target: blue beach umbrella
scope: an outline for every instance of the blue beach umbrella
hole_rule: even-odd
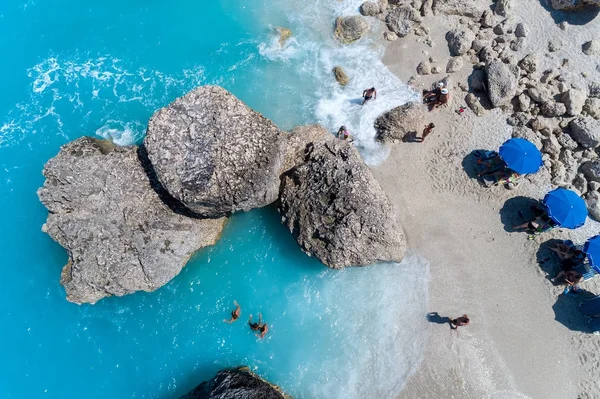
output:
[[[588,258],[590,266],[591,266],[600,274],[600,235],[596,235],[588,240],[584,246],[583,250],[586,254]]]
[[[534,144],[527,140],[522,138],[512,138],[507,141],[500,147],[499,152],[500,157],[504,160],[509,168],[520,174],[525,174],[536,173],[542,165],[542,156],[540,152]]]
[[[582,226],[585,222],[588,212],[585,202],[578,194],[573,191],[562,188],[557,188],[546,195],[543,202],[547,209],[549,217],[553,220],[560,226],[565,228],[574,229]]]

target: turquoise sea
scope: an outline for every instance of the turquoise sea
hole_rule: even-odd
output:
[[[335,15],[356,13],[361,1],[306,0],[212,1],[171,0],[131,1],[3,0],[0,4],[0,145],[0,230],[2,277],[0,324],[3,361],[0,367],[0,398],[176,398],[224,367],[246,365],[298,398],[386,398],[398,393],[421,357],[427,297],[427,265],[424,259],[412,253],[400,264],[383,264],[367,268],[332,271],[303,254],[281,223],[275,207],[232,216],[218,245],[199,252],[173,281],[158,291],[102,300],[94,306],[69,304],[59,283],[60,272],[67,259],[66,252],[40,230],[47,214],[35,192],[43,184],[42,167],[65,143],[83,135],[104,137],[124,146],[142,141],[147,121],[155,110],[200,84],[220,84],[285,129],[301,124],[319,122],[332,131],[344,123],[356,137],[358,147],[368,163],[377,163],[387,155],[373,140],[372,122],[380,112],[408,101],[414,94],[381,64],[377,29],[358,43],[344,47],[337,45],[331,34]],[[266,340],[257,340],[244,323],[248,315],[261,312],[271,328]],[[344,90],[331,79],[331,67],[342,64],[353,79]],[[362,108],[355,103],[363,88],[377,86],[380,99]],[[277,41],[274,26],[290,27],[295,35],[283,48]],[[235,299],[242,305],[242,320],[231,325],[224,323]]]

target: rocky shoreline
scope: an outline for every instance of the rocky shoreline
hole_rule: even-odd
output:
[[[139,290],[154,291],[177,275],[194,252],[217,241],[227,216],[278,202],[282,218],[306,254],[314,256],[330,267],[365,266],[381,261],[401,261],[406,248],[405,238],[389,200],[351,143],[337,139],[320,126],[306,126],[287,133],[220,87],[206,86],[192,91],[156,112],[151,119],[143,147],[116,147],[111,142],[84,137],[62,147],[58,155],[47,163],[44,169],[46,180],[37,195],[50,212],[43,230],[67,250],[70,260],[63,270],[61,281],[67,292],[67,300],[77,303],[94,303],[104,297],[112,295],[122,296]]]

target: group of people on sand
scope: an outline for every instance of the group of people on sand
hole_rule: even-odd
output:
[[[557,226],[557,225],[548,214],[547,210],[543,207],[536,205],[530,207],[533,215],[533,218],[525,222],[525,223],[513,226],[513,230],[525,230],[528,234],[534,235],[548,230]],[[523,212],[519,210],[519,215],[523,218]]]
[[[572,242],[566,241],[568,242],[559,243],[549,249],[558,255],[557,256],[560,262],[560,270],[554,279],[554,284],[564,284],[566,287],[564,291],[565,295],[571,291],[574,293],[578,293],[580,289],[577,285],[583,281],[583,276],[581,273],[574,269],[585,261],[586,255],[582,250],[574,246]]]
[[[268,325],[262,321],[262,316],[259,312],[259,318],[258,322],[253,322],[253,315],[250,315],[248,322],[249,326],[251,330],[257,332],[256,334],[257,338],[263,339],[268,331]],[[234,300],[235,309],[231,311],[231,320],[224,319],[223,321],[230,324],[238,320],[241,314],[241,306]]]
[[[423,90],[423,102],[428,105],[429,112],[435,108],[448,104],[450,96],[449,91],[444,82],[442,81],[437,83],[435,88],[431,90]]]

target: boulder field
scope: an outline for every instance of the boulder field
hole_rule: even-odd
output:
[[[354,147],[349,143],[336,138],[320,126],[305,126],[286,133],[221,87],[206,86],[195,89],[157,112],[151,117],[143,146],[118,147],[108,141],[84,137],[62,146],[59,154],[46,163],[43,173],[47,180],[37,194],[50,213],[43,230],[67,250],[70,258],[60,277],[69,301],[77,303],[94,303],[105,296],[122,296],[139,290],[153,291],[165,284],[178,274],[194,252],[217,241],[227,216],[235,212],[262,207],[278,201],[282,219],[304,251],[330,267],[365,266],[381,261],[401,261],[406,247],[405,238],[391,203]]]

